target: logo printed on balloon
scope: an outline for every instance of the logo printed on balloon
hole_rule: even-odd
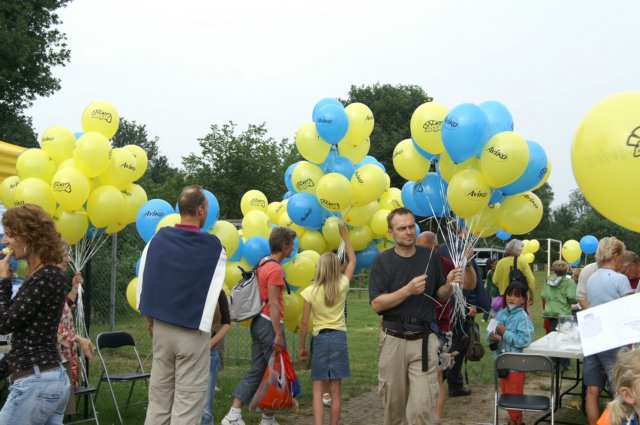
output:
[[[524,194],[524,198],[529,201],[534,208],[538,209],[539,207],[539,206],[535,199],[528,195],[529,194]]]
[[[452,117],[446,117],[445,122],[448,125],[453,128],[457,128],[458,126],[458,122]]]
[[[440,132],[442,127],[443,121],[433,120],[428,120],[423,124],[423,128],[426,134],[427,133],[431,132],[435,133]],[[456,124],[451,126],[457,126],[457,122]]]
[[[91,117],[95,119],[107,121],[105,122],[110,123],[112,122],[112,114],[108,112],[104,111],[100,109],[96,109],[91,112]]]
[[[327,124],[331,124],[333,121],[334,120],[330,119],[323,118],[322,117],[317,119],[317,123]]]
[[[57,182],[57,181],[52,183],[52,190],[56,192],[62,192],[71,193],[72,189],[71,184],[68,182]]]
[[[266,204],[264,200],[260,199],[251,199],[249,203],[252,206],[257,206],[262,208],[266,208]]]
[[[488,192],[471,190],[471,192],[467,193],[467,197],[478,198],[485,198],[488,196]]]
[[[549,168],[545,167],[541,169],[538,175],[538,178],[541,179],[546,175],[548,169]]]
[[[158,211],[153,210],[155,211],[148,211],[143,215],[146,217],[164,217],[166,213]]]
[[[305,212],[301,217],[301,221],[303,222],[311,215],[312,211],[312,209],[308,208]]]
[[[640,156],[640,135],[639,135],[635,133],[640,131],[640,126],[634,129],[628,137],[627,140],[626,144],[629,146],[635,147],[634,153],[634,157],[636,157]]]
[[[130,170],[135,172],[136,170],[136,166],[132,164],[125,162],[124,162],[119,166],[122,168]]]
[[[399,149],[397,150],[396,150],[393,154],[392,158],[394,159],[398,156],[402,154],[404,151],[403,149]]]
[[[314,187],[314,183],[312,179],[310,178],[307,179],[302,181],[301,181],[296,184],[296,189],[299,191],[301,191],[310,187]]]
[[[498,149],[495,149],[494,146],[490,146],[487,150],[487,151],[496,157],[502,159],[500,160],[505,160],[509,157],[508,156],[507,154],[502,152]]]
[[[333,211],[339,210],[340,208],[340,204],[336,202],[331,202],[325,199],[319,199],[320,204],[327,209],[329,209]]]
[[[362,184],[364,182],[358,171],[357,170],[354,174],[354,175],[356,178],[358,182],[358,183]]]

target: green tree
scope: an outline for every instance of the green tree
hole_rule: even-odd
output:
[[[20,0],[22,1],[0,1],[0,139],[28,147],[37,146],[36,136],[29,118],[24,115],[23,111],[32,105],[37,96],[48,96],[60,89],[60,80],[54,77],[52,71],[55,66],[64,65],[69,61],[70,53],[65,42],[66,36],[54,27],[61,23],[56,10],[67,5],[71,0]]]
[[[357,102],[363,103],[369,107],[373,113],[375,121],[374,130],[370,138],[371,144],[369,155],[373,156],[384,165],[391,179],[391,186],[400,188],[405,183],[404,179],[397,174],[393,165],[392,158],[394,148],[401,141],[410,137],[410,120],[414,111],[419,105],[433,100],[422,88],[416,85],[394,85],[378,83],[370,86],[351,86],[347,99],[341,101],[346,104]]]
[[[244,193],[251,189],[260,190],[266,195],[270,202],[280,200],[286,191],[284,184],[284,172],[289,165],[301,159],[297,151],[287,139],[277,141],[267,135],[267,130],[264,123],[258,125],[250,124],[245,131],[238,133],[236,124],[231,122],[221,125],[211,125],[211,132],[199,141],[201,152],[190,154],[182,159],[186,183],[197,183],[214,193],[220,204],[220,218],[241,218],[240,201]]]

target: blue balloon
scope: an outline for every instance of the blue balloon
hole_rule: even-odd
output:
[[[348,129],[348,118],[343,106],[340,104],[330,104],[324,106],[317,111],[316,117],[314,120],[318,134],[323,140],[332,145],[336,145],[345,135]]]
[[[319,110],[328,105],[336,105],[343,106],[341,102],[337,99],[333,98],[324,98],[317,102],[312,112],[312,121],[316,122],[316,117]]]
[[[537,184],[541,182],[547,171],[548,162],[546,153],[543,147],[536,142],[527,140],[527,144],[529,149],[529,162],[522,175],[517,180],[510,184],[500,188],[504,195],[512,195],[528,191],[534,188]]]
[[[445,149],[454,163],[460,163],[475,155],[477,151],[481,150],[487,139],[488,125],[488,121],[487,117],[481,109],[476,105],[470,103],[466,103],[457,106],[450,110],[443,123],[441,131],[442,139]]]
[[[146,202],[138,211],[136,218],[136,228],[140,236],[144,242],[148,242],[152,238],[155,233],[158,222],[167,215],[175,213],[174,209],[168,202],[161,199],[153,199]]]
[[[244,244],[245,244],[242,238],[239,238],[239,243],[237,248],[233,256],[227,261],[232,262],[237,262],[241,260],[243,256],[243,252]]]
[[[595,253],[597,249],[598,243],[598,239],[594,236],[590,235],[586,235],[581,238],[580,243],[580,247],[582,251],[586,254],[590,255]]]
[[[243,256],[247,262],[249,264],[253,267],[255,267],[261,259],[271,254],[270,253],[269,241],[265,238],[260,236],[255,236],[248,239],[244,245],[243,250]]]
[[[288,201],[287,206],[287,212],[292,221],[297,224],[304,227],[315,230],[318,230],[322,227],[323,219],[322,207],[315,196],[309,193],[303,192],[295,193]]]
[[[295,168],[300,162],[296,162],[296,163],[290,165],[285,172],[284,177],[284,181],[285,185],[289,191],[295,193],[296,191],[294,186],[292,182],[292,175],[293,171]]]
[[[220,208],[219,203],[215,195],[206,189],[202,189],[208,201],[208,213],[204,224],[202,228],[201,227],[201,232],[206,232],[212,228],[218,220]],[[178,203],[176,203],[175,211],[179,214],[180,212]]]
[[[418,152],[418,153],[426,159],[430,160],[434,160],[437,156],[426,151],[417,144],[413,138],[411,138],[414,147]]]
[[[446,211],[446,187],[444,181],[439,174],[430,171],[421,181],[414,186],[413,197],[418,208],[422,211],[428,212],[426,216],[433,216],[438,217],[443,215]]]
[[[386,174],[386,169],[384,165],[375,158],[375,157],[367,155],[355,166],[356,170],[367,164],[372,164],[377,166],[383,170]]]
[[[283,195],[282,199],[283,201],[290,198],[295,192],[289,191],[288,191]]]
[[[356,269],[355,274],[360,273],[364,269],[370,269],[373,262],[374,258],[378,255],[379,251],[372,243],[368,247],[363,250],[356,252]]]
[[[499,229],[496,233],[496,237],[498,237],[498,239],[505,241],[511,238],[512,235],[511,234],[506,232],[501,229]]]
[[[501,203],[504,199],[505,196],[500,189],[496,189],[491,192],[491,196],[489,201],[489,205],[492,205],[497,203]]]
[[[510,112],[504,105],[496,101],[486,101],[478,105],[480,109],[484,112],[488,120],[488,129],[487,140],[496,134],[505,131],[513,131],[513,120]]]
[[[84,132],[77,132],[73,133],[74,138],[77,140],[84,135]]]
[[[353,175],[355,171],[355,167],[352,162],[348,158],[341,156],[337,156],[334,160],[333,165],[329,168],[328,172],[332,172],[341,174],[350,180]]]
[[[413,193],[416,182],[412,181],[407,181],[403,186],[401,190],[401,197],[404,207],[411,211],[414,215],[423,217],[428,215],[426,211],[419,209],[415,202]]]

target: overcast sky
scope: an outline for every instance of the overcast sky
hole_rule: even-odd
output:
[[[54,70],[63,88],[49,98],[37,100],[31,111],[38,136],[51,125],[63,125],[75,132],[81,130],[80,117],[85,106],[95,99],[109,100],[125,118],[146,124],[150,136],[158,136],[160,149],[177,166],[184,155],[199,151],[197,140],[207,134],[211,124],[235,121],[243,130],[248,123],[266,122],[271,137],[292,139],[297,127],[309,120],[314,103],[323,97],[346,97],[351,84],[418,84],[435,100],[451,108],[461,103],[497,100],[508,106],[514,118],[515,132],[542,145],[553,162],[550,183],[556,195],[555,205],[566,201],[569,192],[577,186],[571,170],[570,147],[579,122],[587,110],[604,97],[620,91],[639,90],[640,57],[638,53],[640,4],[637,0],[614,1],[576,0],[485,0],[431,1],[328,0],[317,2],[295,0],[241,1],[76,0],[60,12],[72,57],[68,66]]]

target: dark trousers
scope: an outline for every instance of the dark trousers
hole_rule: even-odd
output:
[[[446,371],[446,378],[448,382],[448,387],[449,391],[460,389],[463,387],[462,367],[464,360],[464,356],[468,343],[469,316],[462,322],[458,321],[452,329],[452,345],[450,352],[458,352],[453,367]]]

